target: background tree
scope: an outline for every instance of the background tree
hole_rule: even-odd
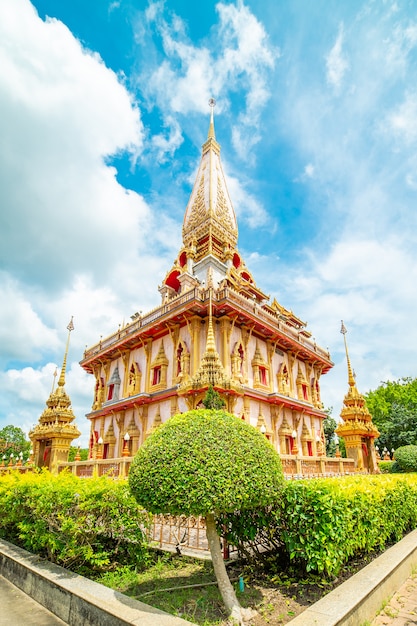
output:
[[[74,461],[77,454],[78,448],[79,447],[74,446],[70,446],[69,452],[68,455],[68,460],[69,462]],[[88,448],[80,448],[79,451],[80,455],[80,459],[81,461],[88,460],[89,450]]]
[[[347,457],[345,441],[344,438],[340,437],[339,437],[337,446],[339,449],[339,450],[341,457],[345,458]]]
[[[21,428],[9,425],[1,429],[0,430],[0,456],[6,455],[9,459],[12,453],[14,458],[20,455],[21,451],[23,454],[23,459],[26,460],[29,458],[29,452],[32,445]]]
[[[212,409],[216,410],[224,408],[226,404],[224,400],[220,396],[218,392],[213,389],[212,385],[210,385],[202,402],[203,406],[207,409]]]
[[[336,447],[337,447],[335,431],[337,424],[336,420],[332,416],[333,407],[329,407],[331,408],[326,409],[327,416],[323,422],[323,428],[325,437],[326,445],[326,456],[334,457],[336,452]]]
[[[417,444],[417,379],[407,378],[384,382],[375,390],[369,392],[365,396],[368,408],[372,416],[373,421],[380,432],[380,437],[375,442],[381,450],[385,447],[390,451],[404,445]]]
[[[132,463],[129,475],[129,485],[138,502],[148,511],[155,514],[190,515],[205,516],[207,537],[218,586],[228,613],[241,624],[243,619],[241,608],[227,574],[216,528],[216,515],[268,505],[278,500],[283,483],[283,477],[280,458],[269,442],[257,429],[236,417],[221,410],[200,409],[172,417],[149,436],[139,450]]]

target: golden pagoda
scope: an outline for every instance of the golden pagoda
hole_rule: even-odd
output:
[[[28,433],[32,444],[34,465],[40,467],[46,467],[53,473],[58,472],[58,463],[67,461],[71,442],[82,434],[72,422],[76,419],[71,407],[71,401],[65,390],[65,376],[70,337],[71,332],[74,328],[72,317],[67,329],[68,334],[64,358],[56,390],[54,390],[55,377],[50,395],[46,403],[47,407],[40,416],[38,424]]]
[[[131,322],[85,351],[81,366],[96,379],[91,412],[87,416],[91,423],[90,456],[95,457],[98,440],[103,442],[103,458],[121,458],[128,442],[129,454],[134,454],[150,432],[173,415],[198,407],[210,385],[221,395],[228,411],[262,430],[281,454],[294,456],[301,451],[310,457],[317,456],[317,448],[323,436],[324,411],[320,396],[320,377],[333,367],[328,351],[318,346],[303,321],[258,288],[237,247],[238,227],[220,157],[220,146],[216,140],[214,124],[214,100],[210,100],[211,112],[207,139],[203,145],[200,163],[183,221],[181,249],[159,288],[162,303],[149,313],[131,314]]]
[[[361,393],[357,389],[354,375],[351,367],[346,338],[347,330],[342,320],[341,327],[341,333],[343,334],[347,361],[349,390],[344,398],[343,407],[340,414],[342,421],[335,430],[336,434],[344,439],[346,447],[346,456],[355,459],[355,469],[358,471],[366,471],[377,474],[378,470],[374,441],[380,434],[372,421],[372,417],[366,405],[365,399]]]

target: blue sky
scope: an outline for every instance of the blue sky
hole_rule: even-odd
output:
[[[215,124],[230,193],[239,221],[239,248],[260,287],[304,320],[319,344],[329,348],[336,367],[322,379],[322,399],[338,415],[348,383],[339,321],[344,318],[350,353],[359,389],[364,392],[389,379],[416,375],[417,175],[417,1],[290,1],[260,0],[229,2],[66,0],[3,0],[0,7],[0,275],[0,427],[12,423],[28,431],[44,409],[56,365],[61,366],[69,318],[74,316],[66,387],[84,437],[93,395],[93,381],[78,365],[85,347],[117,329],[134,311],[150,309],[159,303],[158,287],[180,248],[182,220],[208,127],[210,97],[216,97]]]

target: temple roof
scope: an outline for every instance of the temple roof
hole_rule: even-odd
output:
[[[186,208],[183,225],[183,238],[184,246],[196,246],[196,260],[204,256],[204,252],[213,253],[217,256],[216,252],[222,253],[225,247],[232,249],[236,249],[238,232],[236,217],[228,191],[220,157],[220,146],[215,139],[214,120],[214,100],[210,99],[211,113],[207,141],[203,144],[201,161],[190,199]]]

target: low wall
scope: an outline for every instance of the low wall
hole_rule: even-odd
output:
[[[42,559],[5,541],[0,540],[0,574],[9,581],[70,626],[121,626],[125,625],[146,626],[191,626],[190,622],[163,612],[155,608],[124,595]]]

